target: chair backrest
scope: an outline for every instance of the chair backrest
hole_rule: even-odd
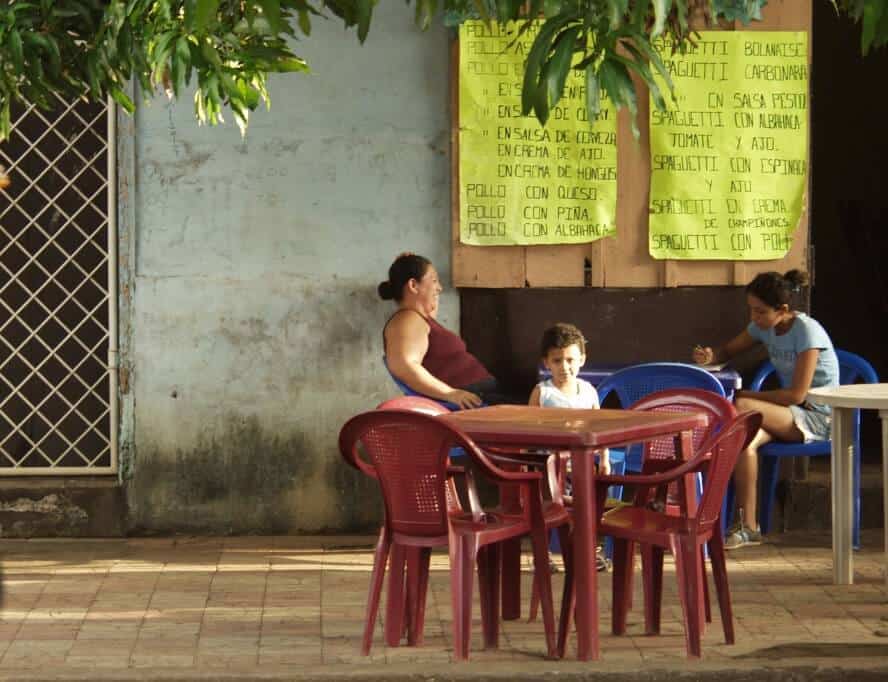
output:
[[[698,527],[705,527],[717,523],[721,512],[724,498],[739,455],[751,441],[761,426],[762,416],[760,412],[749,411],[741,414],[724,426],[719,432],[712,435],[700,446],[697,455],[711,453],[707,466],[703,494],[695,518]]]
[[[877,373],[870,363],[861,356],[844,350],[836,349],[835,351],[839,362],[840,376],[840,384],[850,384],[858,382],[865,383],[878,383],[879,381]],[[765,361],[757,371],[750,385],[750,390],[756,391],[761,390],[763,384],[768,377],[776,371],[771,361]]]
[[[631,405],[632,410],[660,412],[703,412],[707,417],[707,425],[693,430],[693,451],[696,452],[706,439],[719,431],[737,415],[732,404],[725,398],[709,390],[688,388],[659,391],[651,394]],[[646,473],[655,471],[658,464],[666,460],[675,461],[676,454],[674,437],[655,439],[644,444],[643,471]]]
[[[376,410],[408,410],[432,416],[450,413],[448,409],[435,400],[420,396],[400,396],[385,401],[377,406]],[[453,477],[449,477],[445,492],[449,511],[457,511],[463,508]],[[466,493],[471,508],[477,497],[477,493],[474,489],[474,483],[471,477],[471,472],[468,472],[466,482],[468,489]],[[459,448],[452,448],[449,454],[451,460],[465,458],[465,452]],[[375,469],[371,476],[376,478]]]
[[[449,411],[456,411],[460,409],[457,404],[446,401],[434,399],[423,395],[415,391],[397,377],[391,370],[387,362],[385,354],[383,357],[383,363],[391,378],[397,387],[405,396],[412,397],[417,397],[436,402],[441,405]]]
[[[436,417],[414,411],[387,409],[359,414],[348,421],[340,431],[339,446],[343,457],[354,466],[358,444],[362,446],[374,468],[381,487],[386,512],[385,521],[392,531],[421,537],[440,537],[448,533],[447,467],[451,448],[460,447],[474,460],[483,474],[500,472],[464,433]]]
[[[408,410],[423,413],[432,416],[436,416],[451,412],[439,402],[427,397],[415,395],[406,395],[387,400],[379,404],[376,408],[378,410],[390,410],[395,409]]]
[[[846,385],[856,383],[878,383],[879,379],[875,370],[867,360],[856,354],[844,350],[836,349],[835,351],[839,362],[840,384]],[[750,390],[756,391],[761,390],[764,383],[776,370],[770,361],[765,361],[757,371],[750,385]],[[852,421],[852,440],[855,446],[855,452],[860,453],[859,438],[860,410],[856,409]]]
[[[448,410],[435,401],[428,398],[417,396],[400,396],[380,403],[375,409],[380,410],[389,410],[396,409],[413,411],[435,416],[448,413]],[[374,465],[365,459],[360,448],[356,447],[342,453],[349,464],[372,478],[378,478]]]
[[[625,368],[616,372],[599,384],[597,388],[602,403],[609,393],[615,392],[624,408],[634,404],[642,398],[652,393],[668,389],[689,388],[703,389],[724,397],[725,391],[720,381],[705,369],[684,363],[646,363]]]

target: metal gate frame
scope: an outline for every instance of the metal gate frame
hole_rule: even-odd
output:
[[[0,477],[29,476],[116,475],[119,468],[119,411],[118,284],[118,228],[117,223],[118,207],[117,184],[117,109],[115,103],[109,99],[105,108],[107,176],[104,188],[107,193],[107,256],[108,354],[106,367],[109,391],[107,401],[95,394],[106,406],[109,419],[109,431],[107,447],[110,452],[110,465],[98,466],[88,462],[83,466],[56,466],[43,451],[39,453],[48,460],[48,466],[20,466],[22,462],[6,455],[13,465],[0,468]],[[13,423],[13,434],[17,429],[32,448],[38,447],[51,432],[59,435],[69,447],[55,461],[62,460],[72,449],[87,460],[75,447],[76,439],[72,442],[58,431],[58,423],[62,420],[57,420],[43,437],[35,442]],[[82,324],[82,321],[72,329],[62,325],[67,333],[63,341],[58,343],[54,349],[47,349],[51,354],[70,338]],[[47,124],[47,132],[55,127],[32,104],[26,111],[35,113]],[[27,304],[13,310],[1,299],[2,308],[15,317]],[[37,336],[37,330],[29,330],[29,335],[19,348],[35,337],[45,348],[46,343]],[[65,151],[70,150],[85,160],[73,146],[79,136],[66,142]],[[78,415],[88,424],[86,428],[93,429],[96,423],[106,415],[102,415],[91,423],[84,416]],[[34,141],[25,138],[32,150],[47,133],[43,133]],[[63,419],[76,410],[76,406],[63,397],[69,408]],[[65,292],[68,296],[56,307],[57,311],[72,298],[72,292]],[[59,102],[66,107],[63,115],[71,111],[75,103]],[[53,198],[57,198],[76,181],[75,177]],[[38,371],[30,362],[24,361],[30,371],[29,377]],[[42,173],[34,178],[25,177],[34,188]],[[19,395],[33,413],[38,409]],[[67,259],[57,272],[73,258],[72,254],[65,253]],[[12,388],[13,394],[24,385],[27,380]],[[60,360],[72,376],[79,365],[73,370]],[[4,388],[9,388],[7,379],[3,376]],[[37,404],[39,408],[48,398]],[[51,201],[38,187],[38,191]],[[104,448],[98,457],[105,454]],[[83,120],[75,111],[75,116]],[[36,223],[31,216],[31,224]],[[10,423],[6,415],[1,415]],[[73,221],[66,215],[69,223]]]

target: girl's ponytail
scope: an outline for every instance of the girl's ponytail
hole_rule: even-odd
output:
[[[797,269],[793,269],[786,272],[783,276],[783,278],[787,283],[792,292],[798,293],[804,285],[808,284],[809,279],[808,274],[805,272]]]
[[[777,309],[783,306],[792,307],[793,299],[808,282],[809,278],[806,272],[793,268],[782,275],[775,271],[760,273],[746,286],[746,292],[754,296],[772,308]]]

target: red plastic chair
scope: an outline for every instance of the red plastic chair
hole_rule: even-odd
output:
[[[654,393],[641,399],[630,407],[634,410],[670,412],[704,412],[708,418],[708,426],[695,429],[692,436],[694,451],[710,436],[736,417],[736,409],[727,399],[708,390],[696,389],[671,389]],[[675,466],[677,456],[674,439],[662,438],[643,444],[643,452],[641,472],[646,474],[657,473]],[[670,486],[667,497],[660,497],[668,512],[679,513],[677,504],[681,504],[682,496],[686,489],[680,490],[677,482]],[[702,478],[697,476],[697,494],[702,494]],[[647,501],[636,499],[636,503]],[[638,488],[637,493],[645,492]],[[661,495],[668,491],[662,490]]]
[[[646,630],[659,633],[662,592],[662,567],[664,550],[669,549],[675,558],[680,598],[684,614],[686,646],[689,657],[700,657],[701,651],[703,581],[701,549],[704,544],[708,545],[726,642],[731,645],[734,641],[733,623],[722,533],[719,521],[722,501],[739,454],[751,441],[761,424],[761,413],[747,412],[737,417],[702,444],[692,459],[666,472],[649,475],[603,477],[598,483],[597,495],[603,497],[607,486],[619,481],[626,485],[638,484],[651,487],[666,485],[690,473],[704,471],[705,481],[702,500],[695,514],[675,516],[638,506],[623,507],[606,513],[601,520],[599,532],[613,536],[615,542],[612,628],[615,635],[625,634],[631,584],[633,547],[635,542],[653,546],[650,584],[646,590],[651,596],[645,610]],[[571,586],[568,590],[568,599],[573,599]]]
[[[704,412],[708,419],[708,425],[693,431],[694,452],[713,433],[732,420],[736,415],[735,407],[725,398],[708,390],[688,388],[658,391],[643,398],[632,405],[631,409],[641,411],[668,412]],[[647,442],[643,446],[642,473],[647,474],[660,472],[675,466],[676,453],[674,438],[662,438]]]
[[[427,585],[416,585],[414,578],[424,575],[427,580],[428,570],[423,573],[418,552],[411,550],[404,552],[394,547],[390,561],[386,625],[386,641],[389,646],[397,646],[405,631],[410,646],[422,643],[422,632],[416,633],[415,600],[419,594],[425,594]],[[543,515],[547,530],[558,529],[564,562],[569,565],[571,548],[570,528],[565,526],[565,498],[561,495],[562,485],[556,485],[558,474],[555,455],[548,453],[529,453],[516,448],[492,447],[483,450],[494,464],[508,471],[524,470],[528,466],[546,472],[551,499],[543,501]],[[509,584],[511,596],[520,595],[520,564],[521,556],[520,537],[505,543],[501,553],[501,579]],[[449,413],[448,409],[438,401],[421,396],[400,396],[381,403],[376,409],[407,409],[435,416]],[[528,505],[514,485],[500,485],[500,499],[496,511],[507,514],[526,513]],[[451,465],[448,470],[451,476],[463,480],[464,497],[473,513],[481,510],[480,499],[470,470]],[[512,599],[504,594],[502,618],[520,617],[520,596]],[[451,481],[448,488],[448,501],[451,510],[462,509],[456,489]],[[535,620],[539,607],[539,592],[534,581],[531,602],[530,621]],[[460,458],[466,453],[456,447],[450,454],[453,459],[456,452]],[[406,599],[403,590],[405,561],[407,585]],[[519,613],[506,613],[511,607],[513,611],[517,605]],[[405,612],[412,615],[405,619]]]
[[[506,472],[493,465],[465,434],[432,416],[405,410],[380,410],[359,415],[346,422],[340,433],[339,446],[345,460],[363,471],[357,449],[361,445],[379,481],[385,506],[385,518],[375,553],[361,653],[369,654],[387,558],[391,548],[418,548],[421,556],[419,570],[425,574],[416,583],[427,586],[428,558],[432,547],[449,547],[454,650],[456,658],[467,659],[469,652],[474,565],[478,565],[485,648],[498,645],[500,573],[499,542],[530,533],[534,552],[535,580],[540,584],[548,654],[555,657],[555,625],[548,565],[547,541],[542,507],[541,474],[537,472]],[[448,454],[452,447],[462,448],[484,476],[501,484],[510,483],[519,487],[522,498],[528,501],[528,513],[519,515],[453,510],[447,500]],[[410,618],[421,631],[426,594],[419,593]]]
[[[431,416],[436,416],[451,413],[441,402],[427,397],[414,395],[412,396],[405,395],[389,399],[379,404],[376,408],[378,410],[383,410],[402,409],[427,414]]]
[[[405,634],[409,646],[421,646],[423,639],[424,611],[429,572],[428,567],[429,557],[416,548],[406,549],[399,545],[392,548],[389,565],[385,627],[385,641],[388,646],[397,647]],[[455,480],[461,480],[469,510],[478,513],[481,509],[480,499],[470,471],[451,462],[448,467],[448,478],[446,492],[448,510],[455,512],[463,510]],[[448,409],[438,401],[422,396],[397,396],[379,404],[376,410],[408,410],[434,416],[450,413]],[[371,477],[377,478],[373,466],[364,464],[372,470]],[[461,449],[456,449],[461,460],[465,454]],[[452,450],[449,456],[455,456]]]
[[[697,452],[703,443],[736,417],[736,409],[727,399],[709,390],[686,388],[658,391],[641,399],[630,407],[634,410],[661,412],[704,412],[709,420],[707,426],[695,429],[692,434],[693,452]],[[642,474],[655,474],[674,468],[678,463],[675,440],[671,438],[661,438],[643,444]],[[662,486],[659,492],[659,502],[668,515],[686,514],[686,496],[694,490],[686,481],[674,481],[668,487]],[[651,578],[651,547],[642,544],[641,549],[644,585],[649,587]],[[641,506],[650,502],[652,489],[636,486],[635,504]],[[708,583],[703,579],[705,620],[711,622]],[[697,491],[702,494],[702,476],[695,475]],[[649,609],[651,601],[650,595],[645,593],[646,613]],[[630,605],[632,592],[630,583],[629,595]]]
[[[660,390],[642,398],[630,407],[634,410],[664,412],[704,412],[708,418],[708,424],[693,431],[693,452],[697,450],[710,435],[716,432],[736,416],[736,412],[732,404],[722,396],[709,390],[690,388]],[[656,439],[643,444],[642,473],[652,474],[662,472],[674,467],[678,464],[675,439],[671,437]],[[663,502],[667,512],[677,516],[682,510],[683,495],[677,480],[669,486],[667,499],[665,486],[662,491]],[[558,467],[549,477],[549,485],[553,498],[563,499],[570,510],[571,499],[563,496],[565,462],[563,456]],[[648,503],[651,489],[636,486],[636,504],[643,505]],[[647,574],[649,564],[649,551],[642,546],[643,567]],[[531,602],[531,620],[535,617],[537,596],[534,591]],[[707,593],[705,599],[706,621],[711,620]],[[630,605],[632,592],[630,588]]]

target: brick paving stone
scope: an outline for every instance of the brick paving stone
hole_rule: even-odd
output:
[[[137,670],[153,676],[157,670],[255,674],[313,666],[348,669],[405,669],[452,664],[449,570],[446,554],[436,553],[432,558],[423,647],[389,647],[382,641],[385,597],[384,593],[370,657],[359,656],[374,539],[367,538],[234,537],[230,538],[140,538],[99,541],[2,541],[5,598],[0,615],[0,679],[16,679],[34,671]],[[875,632],[887,630],[888,596],[882,573],[881,535],[875,531],[855,557],[855,586],[833,586],[828,535],[803,536],[797,546],[792,535],[733,553],[728,558],[737,645],[726,646],[710,576],[713,620],[703,637],[704,660],[731,670],[738,660],[774,665],[774,648],[801,644],[814,650],[825,645],[885,646]],[[644,634],[641,581],[637,579],[625,637],[609,634],[611,575],[599,576],[602,666],[631,671],[686,664],[681,606],[678,601],[673,561],[666,559],[661,634],[652,638]],[[499,650],[483,651],[476,584],[471,661],[456,670],[493,669],[504,664],[547,665],[546,670],[570,669],[575,661],[547,661],[541,620],[503,621]],[[521,586],[526,605],[532,581],[531,560],[525,553]],[[560,598],[563,573],[553,575],[553,593]],[[568,656],[575,656],[575,641],[568,639]]]
[[[92,654],[109,656],[116,655],[121,656],[125,655],[128,656],[134,647],[136,641],[135,637],[131,638],[105,639],[76,639],[68,651],[69,655],[83,656]]]
[[[116,669],[127,668],[129,664],[129,654],[121,655],[69,655],[64,660],[64,665],[67,667],[95,669],[95,668],[106,669]]]
[[[150,668],[167,667],[179,669],[193,666],[195,662],[195,656],[192,654],[166,654],[153,651],[148,653],[135,653],[130,656],[129,662],[129,666],[138,668],[143,667]]]
[[[41,622],[38,623],[27,621],[20,626],[15,634],[16,641],[27,640],[61,640],[76,639],[78,635],[80,627],[79,623],[71,624],[49,624]]]
[[[19,640],[17,639],[9,644],[3,656],[4,661],[8,658],[39,658],[44,656],[49,658],[64,657],[73,645],[74,641],[69,639],[61,640]]]
[[[199,654],[195,658],[195,665],[201,668],[222,669],[228,671],[247,671],[254,670],[258,664],[258,655],[235,655]]]
[[[276,653],[261,653],[259,657],[258,664],[258,669],[271,668],[276,668],[282,666],[300,666],[321,665],[323,661],[320,653],[314,652],[284,652]],[[383,663],[384,659],[374,655],[367,660],[361,660],[362,665],[365,664]]]

